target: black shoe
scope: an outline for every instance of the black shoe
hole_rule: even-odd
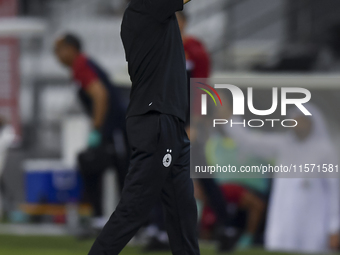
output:
[[[164,251],[168,251],[170,250],[170,246],[168,242],[162,242],[155,237],[151,238],[143,249],[143,252],[155,252]]]
[[[225,231],[219,236],[218,241],[218,252],[221,253],[229,253],[234,251],[238,240],[240,236],[240,233],[237,232],[239,231],[232,229]]]

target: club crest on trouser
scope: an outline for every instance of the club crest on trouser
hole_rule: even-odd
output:
[[[171,165],[172,159],[172,155],[170,153],[173,151],[169,149],[168,148],[167,153],[164,157],[163,160],[163,164],[165,167],[169,167]]]

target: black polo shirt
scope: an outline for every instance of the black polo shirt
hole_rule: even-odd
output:
[[[186,72],[185,55],[181,36],[175,13],[183,9],[183,0],[132,0],[125,12],[122,24],[121,35],[126,54],[126,59],[128,63],[129,74],[132,82],[131,99],[127,114],[128,117],[137,115],[141,115],[151,111],[157,111],[162,113],[174,115],[185,121],[188,104],[188,97]]]

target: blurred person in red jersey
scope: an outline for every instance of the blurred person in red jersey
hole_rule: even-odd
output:
[[[182,39],[186,55],[187,65],[187,71],[190,72],[189,78],[209,78],[211,70],[210,57],[207,50],[202,42],[198,39],[186,33],[187,21],[187,16],[185,12],[177,12],[177,17],[182,37]]]
[[[188,82],[188,86],[189,94],[190,96],[190,78],[200,78],[207,79],[210,77],[211,69],[211,62],[209,54],[203,43],[198,39],[192,36],[187,34],[186,30],[188,19],[186,13],[182,11],[183,12],[177,12],[177,18],[181,33],[185,52],[186,56],[186,63]],[[194,116],[200,114],[200,97],[203,92],[199,90],[193,90],[191,97],[191,102],[190,106],[192,107],[191,112]],[[188,111],[187,125],[189,125],[190,120],[190,116]]]
[[[128,164],[128,145],[125,128],[125,107],[119,90],[114,85],[105,71],[82,51],[82,42],[75,34],[65,34],[56,40],[55,45],[55,54],[60,63],[70,69],[72,73],[72,77],[78,86],[78,97],[85,111],[91,120],[92,129],[87,140],[88,149],[81,153],[78,158],[79,167],[84,181],[85,190],[84,201],[90,203],[93,208],[93,214],[92,227],[97,230],[102,228],[107,220],[103,216],[102,193],[102,178],[105,170],[112,166],[117,170],[121,191],[123,187]]]
[[[208,51],[203,43],[199,39],[187,34],[187,30],[188,18],[185,12],[181,11],[176,13],[186,56],[186,63],[188,82],[188,87],[190,98],[190,109],[188,109],[187,120],[187,131],[192,143],[201,142],[199,133],[203,131],[194,130],[190,124],[191,123],[199,121],[196,116],[200,116],[201,106],[201,96],[203,91],[195,89],[190,91],[191,82],[190,81],[191,78],[200,78],[202,83],[207,83],[211,73],[211,60]],[[230,251],[235,247],[238,237],[236,230],[232,226],[233,217],[227,213],[228,201],[224,197],[223,193],[215,179],[201,179],[194,180],[195,190],[195,194],[204,193],[209,203],[210,207],[215,214],[220,227],[218,230],[218,250],[222,252]],[[197,200],[199,207],[203,206]]]

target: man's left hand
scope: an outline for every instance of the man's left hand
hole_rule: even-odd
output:
[[[101,144],[102,140],[102,136],[100,132],[96,130],[92,130],[89,135],[88,140],[88,147],[93,148],[97,147]]]

